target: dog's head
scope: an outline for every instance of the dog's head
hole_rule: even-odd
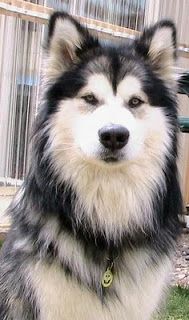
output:
[[[46,114],[50,128],[48,143],[49,149],[57,161],[59,169],[65,164],[75,162],[89,164],[100,167],[115,168],[126,166],[132,163],[139,164],[146,160],[163,162],[167,153],[172,152],[172,144],[176,114],[175,91],[176,86],[174,70],[176,43],[176,34],[174,25],[169,21],[163,21],[148,29],[131,44],[114,45],[102,42],[90,35],[89,31],[68,15],[58,12],[53,14],[50,20],[46,50],[47,56],[45,74],[47,82],[46,98],[48,106]]]
[[[59,213],[67,219],[70,215],[76,225],[91,227],[95,235],[99,232],[111,239],[117,239],[126,231],[154,229],[154,209],[157,208],[158,222],[166,203],[165,196],[171,189],[176,179],[176,137],[177,127],[176,82],[174,72],[176,41],[175,28],[171,21],[163,21],[148,29],[131,44],[124,43],[120,44],[100,41],[92,36],[89,31],[68,15],[58,12],[53,14],[50,20],[46,49],[45,82],[43,102],[40,107],[33,144],[35,153],[30,172],[29,187],[32,183],[33,203],[46,213]],[[172,205],[169,209],[174,212]]]

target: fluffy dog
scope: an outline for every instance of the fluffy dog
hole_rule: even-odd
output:
[[[33,145],[30,168],[27,177],[8,210],[12,218],[12,226],[1,253],[0,268],[0,320],[150,320],[161,303],[168,284],[168,276],[171,269],[171,259],[179,229],[178,215],[181,210],[181,201],[180,190],[177,178],[177,118],[176,85],[174,70],[176,51],[176,29],[171,21],[162,21],[147,30],[131,44],[107,44],[90,35],[89,31],[68,15],[62,12],[56,12],[50,18],[45,58],[43,96],[36,122],[33,138]]]

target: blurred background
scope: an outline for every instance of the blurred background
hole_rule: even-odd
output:
[[[108,40],[115,39],[119,41],[131,41],[147,26],[163,18],[171,18],[176,24],[178,32],[178,69],[180,73],[189,70],[189,37],[188,33],[189,23],[188,17],[189,9],[189,0],[183,0],[89,0],[36,0],[31,1],[15,0],[0,0],[0,124],[0,213],[6,208],[11,198],[21,184],[27,171],[29,159],[29,138],[33,121],[36,115],[40,99],[40,73],[42,62],[42,45],[49,14],[54,10],[64,10],[75,16],[93,32],[97,32],[101,38]],[[180,133],[180,148],[179,169],[184,202],[185,207],[189,202],[189,133]],[[189,98],[185,95],[178,95],[180,115],[189,116]],[[5,217],[4,225],[8,223]]]

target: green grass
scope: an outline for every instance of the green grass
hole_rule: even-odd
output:
[[[3,243],[2,239],[1,241],[0,239],[0,249]]]
[[[170,296],[168,300],[165,312],[162,315],[159,319],[160,320],[189,320],[189,289],[185,289],[180,287],[174,287],[171,292]]]
[[[162,316],[158,317],[158,320],[189,320],[189,289],[185,289],[180,287],[174,287],[171,291],[170,296],[167,302],[166,310],[163,312]],[[0,246],[1,248],[3,242],[1,239],[0,242]]]

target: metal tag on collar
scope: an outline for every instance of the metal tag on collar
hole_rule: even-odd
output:
[[[113,281],[114,277],[112,270],[113,266],[113,261],[110,266],[108,266],[102,277],[102,279],[101,283],[104,288],[106,288],[110,287]]]

